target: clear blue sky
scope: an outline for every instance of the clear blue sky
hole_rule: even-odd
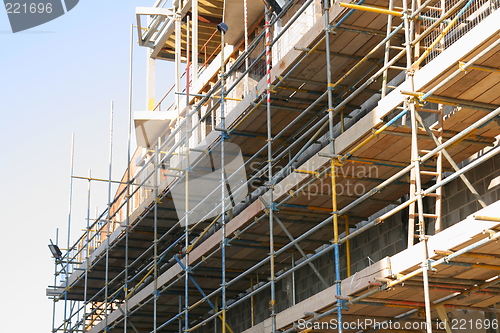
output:
[[[1,221],[0,244],[2,256],[1,261],[2,310],[0,316],[3,332],[31,333],[36,332],[51,332],[52,303],[45,295],[45,288],[53,283],[53,261],[47,246],[50,238],[55,239],[55,229],[60,228],[60,243],[66,244],[69,188],[69,168],[71,133],[75,133],[75,175],[86,176],[91,168],[94,177],[107,178],[108,161],[109,113],[111,99],[115,101],[114,179],[121,178],[126,162],[128,99],[129,36],[130,24],[135,22],[135,6],[150,7],[155,0],[136,0],[106,1],[82,0],[73,10],[60,18],[25,32],[12,34],[6,12],[0,10],[0,114],[0,141],[2,145],[0,164],[2,178],[0,199]],[[133,110],[145,110],[145,66],[146,48],[135,46]],[[85,226],[87,181],[74,180],[73,241]],[[159,64],[157,72],[157,100],[172,83],[173,76],[168,65]],[[98,206],[101,212],[106,204],[106,184],[93,183],[92,204],[92,216]]]

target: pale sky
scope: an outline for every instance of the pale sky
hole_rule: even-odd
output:
[[[71,133],[75,133],[75,176],[87,176],[90,168],[94,177],[108,178],[109,112],[111,99],[115,104],[114,170],[113,179],[121,179],[126,163],[128,102],[129,48],[130,25],[135,22],[135,6],[150,7],[155,0],[133,0],[107,1],[81,0],[77,6],[65,15],[28,31],[12,34],[5,10],[0,12],[0,114],[0,141],[2,145],[0,156],[1,183],[0,206],[1,216],[0,249],[2,253],[0,279],[2,304],[0,313],[1,331],[22,333],[51,332],[52,303],[45,295],[46,286],[53,284],[54,263],[48,248],[49,239],[55,240],[56,227],[60,229],[59,245],[65,249],[68,217]],[[86,212],[87,180],[74,180],[74,190],[72,225],[72,244],[86,224]],[[133,110],[145,110],[145,48],[135,46]],[[157,70],[157,100],[172,84],[173,75],[168,64],[159,64]],[[99,206],[99,214],[106,205],[107,185],[92,182],[92,217]]]

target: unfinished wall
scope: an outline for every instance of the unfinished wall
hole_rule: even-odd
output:
[[[446,228],[460,221],[469,215],[482,208],[475,198],[467,188],[461,179],[455,179],[444,187],[443,204],[443,226]],[[500,155],[497,155],[465,174],[466,176],[481,196],[486,204],[488,205],[500,199]]]
[[[391,256],[405,249],[407,244],[405,223],[407,223],[406,212],[399,212],[381,224],[357,236],[351,240],[351,270],[353,274],[387,256]],[[291,306],[308,298],[326,288],[310,267],[306,265],[292,274],[276,283],[277,312],[280,312]],[[478,204],[460,179],[456,179],[444,187],[443,206],[443,224],[445,228],[457,223],[480,208]],[[500,154],[468,172],[467,176],[488,205],[500,199]],[[241,332],[251,326],[251,300],[243,302],[228,312],[228,322],[234,332]],[[329,286],[334,285],[335,275],[332,251],[313,261],[316,267]],[[269,288],[254,297],[254,323],[258,324],[269,317]],[[347,276],[345,250],[345,246],[341,246],[341,276],[344,280]],[[215,330],[212,322],[197,332],[219,332],[220,326]],[[389,206],[369,219],[375,218],[390,210],[393,206]],[[300,254],[295,254],[296,263],[301,263]],[[260,276],[261,284],[268,281],[266,277]],[[433,230],[433,223],[430,223],[428,232],[432,234]],[[293,280],[295,281],[295,288],[291,285]],[[429,204],[429,208],[433,209],[433,205]],[[357,227],[363,226],[362,221]],[[318,251],[323,250],[322,246]]]

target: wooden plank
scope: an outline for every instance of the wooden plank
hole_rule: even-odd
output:
[[[454,225],[431,237],[428,242],[428,252],[430,257],[435,257],[434,250],[445,250],[465,246],[468,241],[472,243],[471,238],[474,237],[473,243],[486,236],[482,234],[484,230],[488,230],[500,224],[494,222],[474,220],[471,216],[463,221]],[[411,269],[419,265],[423,256],[423,244],[419,243],[414,246],[399,253],[391,257],[391,264],[394,275],[407,272]],[[500,201],[478,211],[477,215],[496,216],[500,210]],[[409,260],[409,258],[414,258],[414,261]]]
[[[439,95],[448,97],[464,99],[468,99],[466,96],[461,96],[470,91],[473,87],[479,87],[481,81],[485,79],[490,73],[482,71],[477,71],[471,70],[473,71],[468,72],[464,75],[460,76],[459,80],[458,80],[452,84],[447,86],[446,90],[439,94]]]
[[[497,73],[492,73],[482,72],[484,77],[479,81],[472,84],[472,81],[470,82],[472,86],[467,90],[456,96],[461,99],[478,101],[482,101],[485,99],[479,100],[476,99],[486,91],[495,85],[500,82],[500,75]],[[492,103],[489,99],[487,103]],[[497,98],[498,94],[493,97]]]
[[[480,95],[475,99],[475,101],[482,102],[491,103],[497,99],[499,94],[500,84],[500,80],[498,80],[496,84],[493,85],[488,88],[484,87],[486,90]],[[500,74],[496,73],[495,73],[491,75],[493,75],[497,77],[497,79],[500,79]]]

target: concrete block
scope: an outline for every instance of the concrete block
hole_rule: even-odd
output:
[[[428,224],[426,227],[426,234],[433,235],[435,232],[435,221],[433,218]]]
[[[397,214],[389,218],[389,222],[390,228],[392,228],[397,227],[400,223],[400,218],[399,214]]]
[[[488,175],[492,174],[495,170],[494,161],[493,159],[489,159],[481,163],[477,168],[476,166],[476,171],[479,175],[479,173],[483,175]]]
[[[361,250],[359,248],[353,251],[352,250],[351,257],[351,261],[354,263],[360,261],[362,258]]]
[[[457,209],[456,214],[451,214],[451,213],[447,215],[446,216],[444,220],[445,222],[446,220],[445,228],[452,226],[456,222],[459,217],[459,213]]]
[[[361,243],[360,245],[361,247],[368,242],[369,242],[370,238],[369,234],[370,232],[370,230],[366,231],[368,232],[361,233],[358,237]]]
[[[449,204],[451,209],[457,209],[463,206],[467,203],[467,196],[465,192],[465,190],[461,190],[451,197],[450,198]]]
[[[455,179],[445,186],[447,194],[448,197],[453,194],[458,192],[460,189],[458,186],[458,179]]]
[[[366,258],[367,256],[371,256],[373,253],[371,245],[371,243],[369,243],[367,244],[361,248],[362,258]]]
[[[483,197],[484,202],[488,205],[492,204],[492,203],[497,201],[497,198],[496,191],[489,191],[491,192],[487,192]]]
[[[360,247],[359,246],[359,242],[358,237],[353,237],[355,238],[351,239],[351,243],[350,241],[351,247],[352,249]]]
[[[473,201],[471,202],[459,209],[459,213],[460,219],[464,219],[471,214],[477,212],[475,211],[479,210],[479,204],[475,201]]]
[[[406,244],[404,244],[403,240],[399,240],[401,241],[395,243],[395,249],[396,253],[404,250],[405,248],[406,250]]]
[[[322,277],[323,277],[327,276],[328,272],[327,267],[323,267],[319,268],[319,271]]]
[[[377,247],[380,249],[381,249],[387,245],[387,241],[386,238],[388,239],[388,234],[387,237],[385,237],[383,235],[379,237],[374,241],[377,243]]]
[[[383,243],[385,246],[390,243],[390,240],[389,233],[387,232],[382,235],[383,241],[385,243]]]
[[[342,271],[341,269],[341,278],[342,280],[346,278],[347,278],[347,269],[343,269]],[[329,284],[332,285],[334,284]],[[329,282],[328,280],[327,282]]]
[[[492,159],[494,163],[495,169],[496,170],[500,170],[500,155],[495,155]]]
[[[380,234],[382,234],[384,233],[391,228],[390,225],[390,218],[386,220],[383,223],[378,225],[377,227],[380,231]]]
[[[373,239],[379,236],[381,231],[381,226],[376,226],[369,229],[368,232],[370,239]]]
[[[465,175],[467,178],[471,183],[475,182],[477,178],[476,177],[476,168],[473,169],[465,173]],[[479,175],[481,174],[480,172]]]
[[[449,227],[450,223],[450,220],[449,215],[446,215],[442,217],[442,227],[445,228]]]
[[[481,179],[474,183],[473,184],[473,185],[477,192],[478,190],[479,195],[483,195],[486,193],[487,185],[486,186],[483,178],[481,178]]]
[[[296,286],[298,290],[305,290],[306,286],[306,281],[307,280],[303,279],[301,280],[297,282],[296,281]]]
[[[449,215],[449,225],[447,226],[451,226],[459,222],[460,221],[459,210],[460,209],[454,209]]]
[[[467,202],[469,203],[476,200],[475,196],[473,194],[470,190],[466,189],[465,191],[467,198]],[[476,190],[477,192],[477,189]]]
[[[331,265],[327,266],[327,270],[325,276],[333,276],[334,274],[334,266],[333,264],[329,264]],[[343,265],[341,266],[345,267],[346,263],[345,263],[346,261],[345,256],[342,261],[343,263]]]
[[[394,255],[396,253],[395,249],[395,245],[393,244],[391,244],[391,245],[381,250],[381,253],[382,257],[385,257]]]
[[[389,233],[389,244],[393,244],[397,242],[401,239],[401,232],[400,228],[393,228]]]

